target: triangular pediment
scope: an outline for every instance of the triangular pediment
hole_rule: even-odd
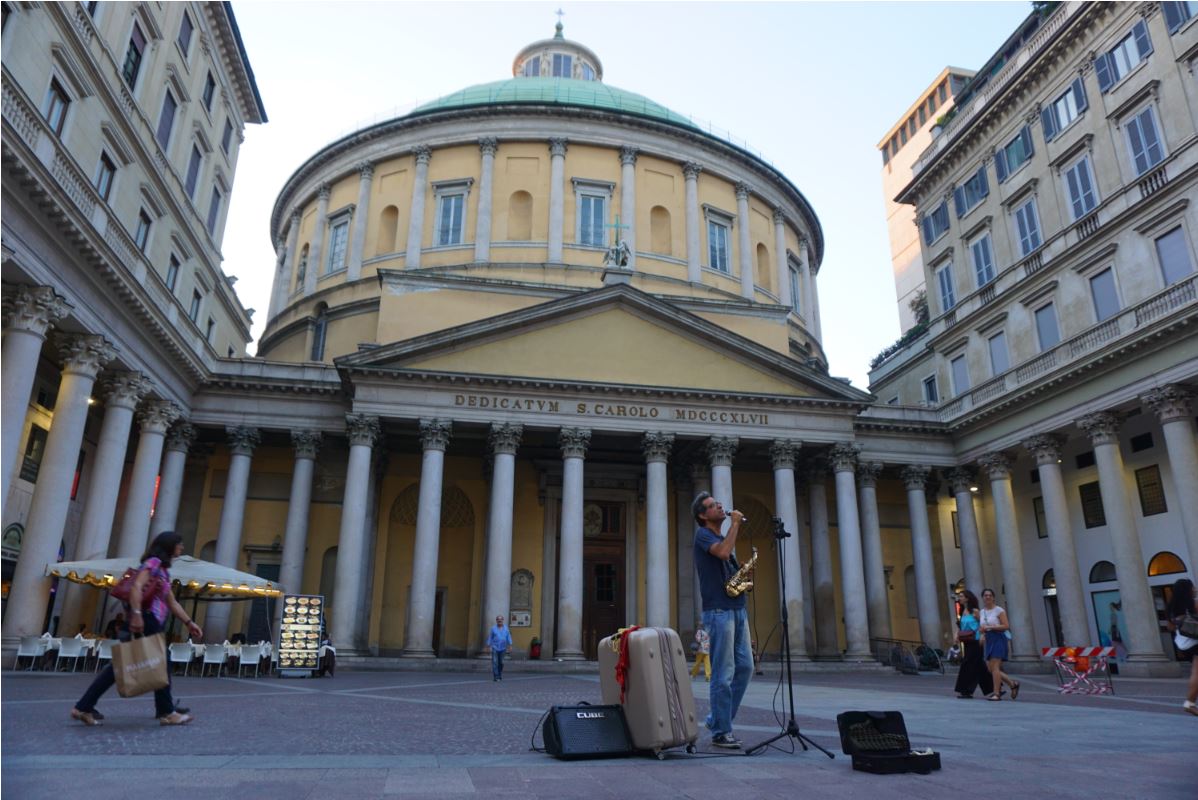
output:
[[[830,400],[868,402],[870,396],[767,348],[633,288],[618,286],[592,291],[347,356],[336,361],[343,368],[419,371],[455,374],[728,393],[823,398]]]

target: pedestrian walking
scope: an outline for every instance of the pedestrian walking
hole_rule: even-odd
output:
[[[512,646],[512,639],[509,631],[505,626],[503,616],[497,616],[495,622],[488,635],[487,644],[491,654],[491,659],[493,682],[502,680],[503,664],[506,651]]]
[[[961,660],[957,680],[954,688],[958,696],[963,699],[971,699],[976,689],[981,688],[983,695],[990,696],[993,692],[993,679],[983,657],[982,644],[980,640],[979,603],[977,597],[971,591],[965,590],[958,595],[958,601],[961,605],[962,612],[956,637],[961,653]]]
[[[1009,624],[1005,609],[997,605],[994,591],[988,588],[983,590],[979,629],[984,637],[984,655],[992,680],[992,690],[986,699],[993,701],[1001,700],[1002,685],[1010,687],[1011,699],[1016,700],[1019,693],[1020,683],[1011,679],[1001,668],[1003,662],[1009,658]]]
[[[153,635],[163,631],[168,616],[172,614],[186,624],[190,634],[197,639],[202,638],[203,632],[177,601],[172,592],[169,569],[173,559],[183,555],[184,549],[181,536],[173,531],[165,531],[156,536],[147,552],[141,557],[139,570],[125,607],[128,625],[119,631],[120,641],[129,641],[133,635]],[[95,679],[71,711],[71,717],[89,726],[101,725],[102,717],[94,708],[99,699],[116,681],[113,667],[110,663]],[[154,692],[156,716],[161,725],[182,725],[191,722],[194,716],[177,711],[171,693],[169,668],[167,674],[168,685]],[[156,582],[147,608],[142,605],[143,592],[151,580]]]
[[[701,666],[705,671],[706,680],[710,683],[711,675],[710,648],[710,637],[704,628],[702,623],[699,623],[695,633],[695,662],[690,674],[692,678],[697,676]]]
[[[1198,599],[1193,582],[1188,579],[1179,579],[1173,585],[1170,599],[1167,610],[1170,628],[1174,633],[1174,643],[1180,653],[1191,662],[1191,666],[1186,697],[1183,703],[1183,711],[1198,717],[1198,637],[1187,635],[1181,631],[1187,617],[1198,618]]]

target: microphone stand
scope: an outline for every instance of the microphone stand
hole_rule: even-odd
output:
[[[779,586],[782,632],[781,638],[783,658],[785,663],[789,712],[789,716],[781,732],[747,750],[746,755],[755,755],[763,752],[775,742],[788,737],[798,742],[805,752],[809,745],[821,751],[830,758],[834,759],[834,754],[807,737],[801,732],[796,719],[795,710],[788,613],[785,592],[786,583],[785,574],[785,539],[791,537],[791,533],[786,531],[784,521],[779,517],[773,517],[774,535],[778,545],[777,552],[780,581]]]

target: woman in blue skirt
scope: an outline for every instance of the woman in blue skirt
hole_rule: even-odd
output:
[[[1001,689],[1004,684],[1010,687],[1011,700],[1017,699],[1020,687],[1019,682],[1013,680],[1001,670],[1002,663],[1008,659],[1009,649],[1009,625],[1005,610],[997,605],[994,590],[987,588],[982,593],[982,608],[980,612],[980,630],[984,638],[984,657],[992,677],[994,691],[986,698],[991,701],[999,701],[1001,697]]]

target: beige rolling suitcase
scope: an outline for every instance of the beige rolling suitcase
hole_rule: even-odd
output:
[[[685,652],[678,634],[670,628],[640,628],[626,634],[629,654],[623,706],[634,746],[637,750],[650,751],[662,759],[665,749],[684,746],[692,753],[699,733],[695,704]],[[621,644],[615,636],[601,640],[598,650],[603,704],[622,703],[616,671]]]

